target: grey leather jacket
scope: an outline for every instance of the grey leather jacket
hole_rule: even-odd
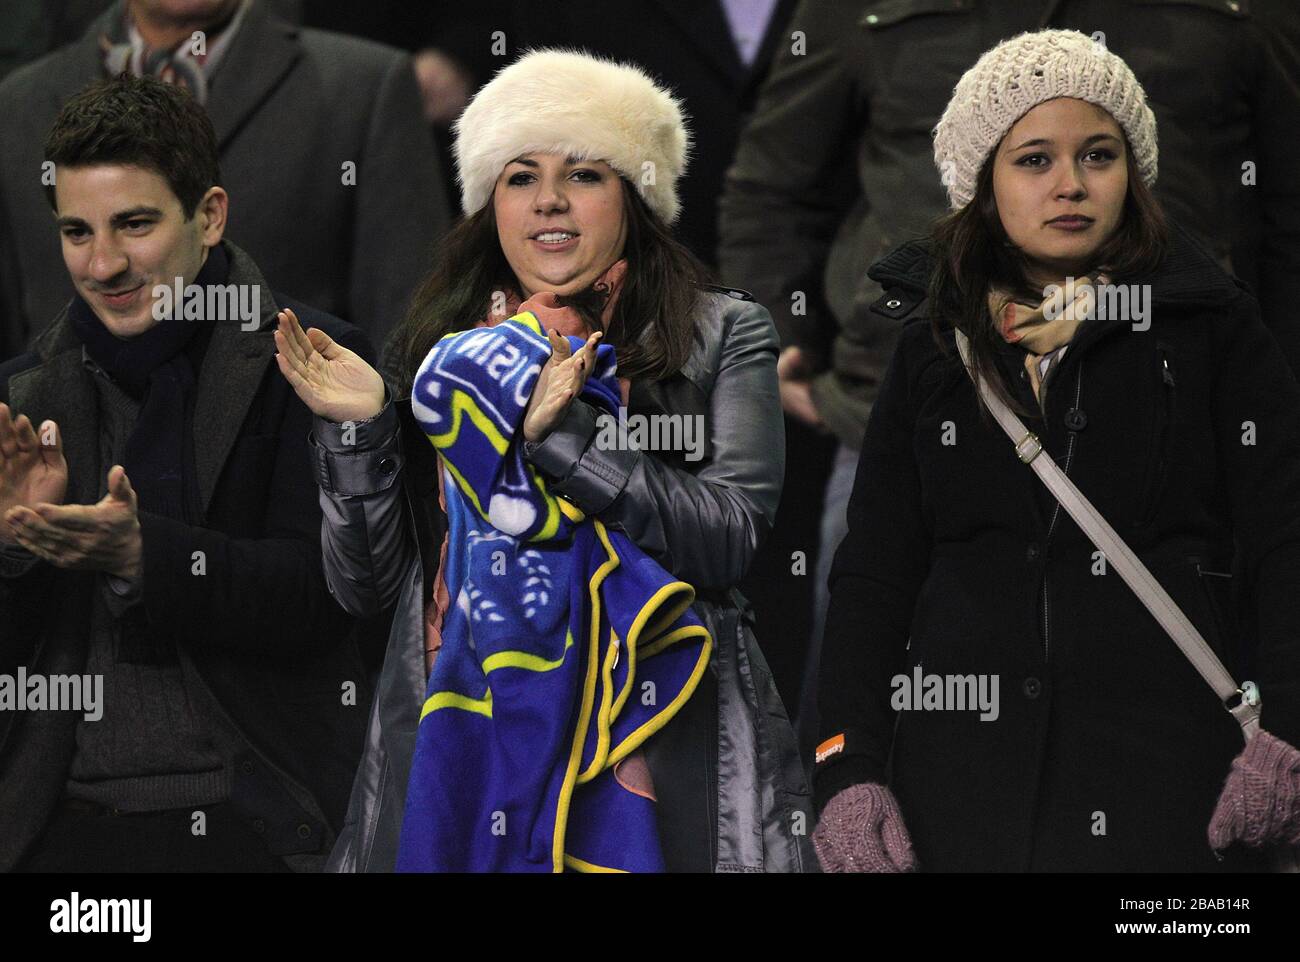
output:
[[[716,642],[711,666],[717,693],[717,723],[700,729],[717,742],[716,754],[709,745],[708,819],[717,818],[711,854],[715,871],[814,871],[810,794],[785,710],[752,632],[752,612],[735,588],[774,521],[784,474],[784,432],[775,368],[779,342],[769,312],[740,293],[709,290],[701,295],[694,349],[679,375],[660,382],[633,385],[628,412],[701,415],[705,426],[702,457],[597,444],[595,410],[579,399],[543,443],[526,445],[525,456],[549,478],[553,489],[610,526],[620,527],[647,553],[698,590],[695,608]],[[421,508],[437,498],[436,480],[417,491],[401,480],[416,458],[427,459],[432,446],[407,428],[405,445],[396,405],[389,403],[376,419],[355,425],[355,436],[345,439],[342,427],[316,418],[313,445],[324,513],[322,536],[326,582],[342,606],[360,618],[396,608],[346,820],[328,866],[335,871],[391,871],[394,865],[417,726],[425,691],[423,610],[437,562],[431,529],[421,531]]]

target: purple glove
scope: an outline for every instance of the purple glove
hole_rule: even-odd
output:
[[[1221,851],[1239,840],[1251,848],[1300,844],[1300,750],[1261,729],[1235,759],[1211,819],[1208,831],[1210,846]]]
[[[911,871],[915,866],[915,857],[895,796],[887,787],[873,783],[863,783],[844,789],[834,796],[826,806],[811,839],[823,871],[829,873],[856,872],[897,873]]]

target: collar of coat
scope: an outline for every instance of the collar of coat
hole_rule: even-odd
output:
[[[218,151],[224,148],[226,144],[265,100],[297,62],[302,54],[298,27],[278,19],[264,2],[252,2],[223,56],[218,76],[219,95],[210,97],[205,106],[217,136]],[[80,39],[53,53],[57,69],[48,71],[55,87],[53,97],[60,104],[105,73],[98,38],[123,16],[123,0],[118,0],[90,25]]]
[[[753,296],[742,289],[704,283],[698,306],[691,350],[680,370],[668,378],[653,382],[640,379],[632,380],[627,407],[629,413],[650,414],[681,414],[687,416],[707,416],[709,412],[709,396],[716,373],[714,369],[727,333],[727,310],[736,306],[733,302],[753,302]],[[706,433],[703,456],[707,460],[712,454],[712,446]]]
[[[275,353],[273,336],[278,308],[268,285],[250,256],[228,241],[221,241],[231,262],[227,284],[256,285],[260,293],[259,328],[245,331],[237,319],[216,323],[199,373],[194,414],[195,436],[195,463],[202,509],[206,514],[220,474]],[[98,438],[86,427],[97,424],[97,404],[91,375],[84,362],[83,345],[74,332],[65,307],[31,346],[37,363],[9,378],[9,400],[16,411],[28,414],[34,423],[53,418],[60,427],[69,468],[68,503],[93,503],[99,499]]]
[[[1245,286],[1228,274],[1190,233],[1175,223],[1170,222],[1169,243],[1165,258],[1150,275],[1131,281],[1151,285],[1151,305],[1212,307],[1229,304],[1239,297]],[[910,314],[924,300],[933,264],[929,242],[918,239],[899,246],[873,263],[866,272],[886,290],[884,314],[901,317]],[[1098,325],[1098,331],[1127,324],[1123,318],[1111,318]]]

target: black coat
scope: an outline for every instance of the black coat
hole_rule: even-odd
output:
[[[849,532],[835,559],[821,688],[823,738],[847,730],[846,751],[824,762],[816,780],[820,805],[849,783],[891,780],[921,866],[931,870],[1209,870],[1241,863],[1216,861],[1205,838],[1208,820],[1242,738],[1233,718],[1112,568],[1095,574],[1094,547],[1014,451],[998,425],[982,416],[948,330],[942,354],[921,308],[931,264],[922,245],[900,247],[871,268],[888,293],[873,308],[903,324],[899,346],[870,419],[848,512]],[[1300,389],[1250,295],[1179,229],[1163,265],[1148,278],[1153,302],[1150,329],[1136,332],[1124,319],[1087,321],[1049,381],[1046,416],[1026,420],[1027,426],[1154,574],[1238,678],[1252,678],[1262,687],[1264,727],[1300,745]],[[925,673],[997,674],[1001,709],[995,722],[973,712],[892,710],[891,678],[920,664]],[[1037,411],[1018,348],[1006,344],[999,365],[1025,407]],[[1255,444],[1243,444],[1244,422],[1253,422]]]
[[[234,321],[216,324],[199,369],[194,419],[195,460],[205,519],[200,527],[141,511],[143,603],[149,621],[175,639],[186,683],[205,686],[242,737],[245,749],[234,761],[233,805],[266,839],[269,850],[297,869],[320,868],[340,826],[361,747],[372,688],[347,616],[337,607],[324,582],[320,543],[321,512],[308,444],[311,415],[276,368],[273,335],[277,305],[293,307],[304,327],[319,327],[340,343],[370,358],[370,343],[356,327],[270,291],[247,255],[228,244],[231,282],[261,286],[261,328],[247,333]],[[51,417],[60,427],[69,468],[67,503],[94,504],[108,465],[99,465],[95,388],[64,310],[26,354],[0,366],[0,398],[37,424]],[[84,672],[95,574],[62,570],[41,562],[19,578],[0,577],[0,673],[73,674]],[[11,869],[43,829],[66,784],[79,712],[0,712],[0,870]],[[206,555],[206,575],[192,574],[195,551]],[[343,683],[356,683],[355,705],[344,704]]]

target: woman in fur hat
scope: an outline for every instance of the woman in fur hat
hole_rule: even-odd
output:
[[[744,599],[734,590],[774,518],[783,476],[783,429],[775,368],[778,344],[769,313],[743,293],[709,285],[705,270],[669,232],[678,210],[676,186],[686,164],[689,138],[679,103],[638,69],[567,51],[536,51],[503,70],[479,93],[457,122],[455,152],[466,217],[442,240],[432,270],[386,352],[394,397],[408,399],[432,348],[446,336],[534,317],[548,338],[550,355],[535,379],[517,442],[530,469],[570,507],[624,533],[665,570],[695,589],[694,609],[713,639],[710,669],[683,709],[644,745],[644,763],[628,776],[656,799],[659,840],[668,870],[799,871],[814,864],[807,834],[808,795],[789,724],[750,629]],[[317,331],[304,332],[286,315],[277,334],[280,369],[318,417],[313,440],[326,516],[323,534],[328,582],[343,605],[360,616],[396,609],[351,809],[331,863],[339,870],[390,870],[394,867],[426,681],[455,599],[446,595],[447,521],[438,501],[450,475],[440,471],[429,433],[413,419],[409,400],[390,401],[379,373]],[[697,419],[705,434],[688,450],[657,450],[645,440],[603,444],[599,409],[582,393],[605,344],[618,358],[614,388],[629,414]]]
[[[901,339],[869,421],[848,512],[849,530],[835,558],[821,685],[822,733],[814,780],[820,819],[814,838],[823,867],[832,871],[1208,871],[1259,867],[1265,852],[1300,840],[1300,664],[1300,391],[1251,294],[1161,213],[1149,190],[1156,176],[1156,124],[1136,78],[1122,60],[1077,31],[1045,31],[1012,38],[990,51],[962,78],[935,132],[935,156],[954,209],[928,239],[895,250],[870,268],[888,292],[877,307],[902,325]],[[1117,572],[1118,546],[1100,552],[1028,466],[1034,457],[1051,457],[1129,546],[1236,678],[1258,681],[1264,731],[1254,734],[1242,690],[1224,704]],[[1017,447],[984,407],[955,345],[968,337],[973,372],[1028,428]]]

